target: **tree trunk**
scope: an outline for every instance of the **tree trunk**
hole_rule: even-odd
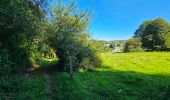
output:
[[[69,70],[70,78],[72,81],[73,77],[72,74],[73,74],[72,61],[71,57],[69,57],[69,63],[70,61]]]

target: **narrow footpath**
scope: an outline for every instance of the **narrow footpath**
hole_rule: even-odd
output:
[[[48,73],[44,73],[44,75],[47,80],[47,86],[46,90],[47,92],[48,100],[52,100],[52,82],[51,75]]]

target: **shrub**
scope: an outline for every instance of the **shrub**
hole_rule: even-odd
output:
[[[144,51],[141,46],[142,46],[142,44],[139,38],[133,38],[131,39],[130,39],[127,41],[125,45],[124,52],[143,52]]]
[[[8,75],[11,71],[11,67],[12,63],[10,60],[10,56],[7,51],[8,50],[0,50],[0,76]]]
[[[136,47],[138,48],[128,48],[129,50],[129,52],[144,52],[144,50],[140,47]]]

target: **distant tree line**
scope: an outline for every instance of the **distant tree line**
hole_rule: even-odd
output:
[[[97,40],[91,39],[90,42],[91,47],[96,51],[99,52],[103,52],[110,51],[109,45],[110,47],[110,45],[108,41],[101,40]]]
[[[113,48],[119,47],[117,48],[123,49],[125,45],[126,41],[127,40],[113,40],[108,42],[110,43],[110,48],[115,49]]]

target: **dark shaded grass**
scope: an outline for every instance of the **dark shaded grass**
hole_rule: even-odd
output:
[[[19,75],[14,75],[6,77],[0,77],[0,100],[45,100],[47,99],[46,94],[45,87],[46,89],[46,81],[43,75],[42,74],[38,74],[30,75],[29,74],[21,75],[17,74]]]

